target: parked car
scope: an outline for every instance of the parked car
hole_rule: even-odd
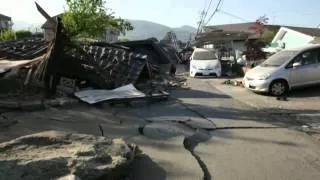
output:
[[[216,55],[215,51],[212,49],[196,48],[193,52],[191,57],[190,66],[190,75],[191,77],[200,76],[214,76],[221,77],[221,64]]]
[[[243,80],[244,86],[249,89],[256,92],[268,92],[274,95],[278,96],[282,95],[288,91],[293,88],[304,86],[312,85],[320,83],[320,44],[316,45],[310,45],[295,49],[281,51],[275,54],[270,57],[264,62],[258,66],[247,72]]]

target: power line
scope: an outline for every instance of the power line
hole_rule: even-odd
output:
[[[204,15],[203,12],[204,12],[207,5],[207,0],[206,0],[204,4],[204,7],[202,11],[201,12],[200,17],[200,21],[198,23],[197,33],[195,34],[198,34],[201,24],[203,20]]]
[[[200,16],[200,20],[198,24],[197,33],[195,34],[198,34],[202,23],[203,22],[204,12],[205,11],[202,11]]]
[[[228,15],[237,19],[241,20],[245,22],[249,22],[249,21],[236,15],[230,13],[222,10],[219,10],[217,11],[226,15]]]
[[[209,10],[211,7],[213,0],[210,0],[209,5],[208,5],[206,10],[206,6],[204,8],[202,12],[201,13],[201,19],[198,26],[197,33],[198,34],[202,26],[202,25],[206,18]],[[206,3],[204,4],[206,5]]]
[[[204,15],[203,21],[204,21],[207,15],[209,10],[211,7],[213,0],[210,0],[209,7],[208,5],[207,9],[205,13],[205,17]]]
[[[206,0],[204,5],[203,12],[207,6],[207,1],[209,0]]]
[[[206,25],[210,22],[213,17],[219,9],[220,3],[221,5],[222,0],[219,0],[219,1],[215,9],[212,14],[209,18],[206,23]]]

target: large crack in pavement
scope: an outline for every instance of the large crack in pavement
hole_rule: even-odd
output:
[[[219,127],[209,118],[200,112],[185,104],[181,100],[176,98],[172,98],[180,105],[184,107],[188,111],[192,112],[204,120],[208,122],[207,126],[203,126],[197,124],[198,120],[186,119],[188,120],[165,120],[157,121],[147,119],[141,115],[135,114],[146,122],[138,128],[139,134],[140,134],[149,138],[156,138],[164,139],[177,136],[184,136],[183,142],[183,146],[185,150],[187,150],[196,161],[203,173],[203,180],[209,180],[213,179],[213,176],[202,159],[201,159],[200,155],[195,152],[195,148],[201,143],[208,141],[212,138],[212,131],[225,130],[248,129],[267,129],[286,128],[288,127],[262,126],[239,126],[241,127],[233,126]]]
[[[211,180],[212,178],[211,174],[206,165],[201,159],[199,155],[196,154],[194,150],[197,145],[202,142],[204,142],[212,138],[210,137],[212,136],[206,136],[208,137],[202,136],[204,135],[198,132],[191,136],[185,137],[183,143],[185,149],[191,153],[191,154],[195,159],[199,165],[203,173],[203,180]]]
[[[219,130],[234,129],[268,129],[285,128],[283,127],[220,127],[208,128],[194,127],[194,124],[188,124],[193,120],[181,121],[177,121],[171,120],[173,121],[161,121],[163,122],[148,121],[146,124],[142,125],[138,128],[139,134],[147,137],[154,138],[158,136],[163,136],[160,138],[167,138],[172,136],[176,136],[183,135],[184,137],[183,143],[183,147],[190,153],[197,162],[203,173],[203,180],[211,180],[212,176],[205,163],[202,161],[200,156],[195,152],[195,148],[201,143],[208,141],[212,138],[212,134],[210,132]]]
[[[211,174],[206,165],[201,159],[199,155],[196,154],[194,150],[196,146],[200,143],[207,141],[211,139],[212,135],[206,131],[198,129],[196,130],[187,125],[186,126],[184,122],[167,122],[168,127],[170,126],[171,129],[175,127],[175,128],[180,129],[180,133],[184,135],[185,137],[183,141],[183,146],[193,157],[197,162],[201,169],[203,173],[203,179],[206,180],[211,180],[212,178]],[[151,122],[144,125],[140,126],[138,130],[140,134],[146,136],[150,136],[150,132],[146,132],[146,131],[148,127],[151,129],[155,127],[151,127],[152,123],[157,124],[155,123],[157,122]],[[187,135],[182,132],[185,130],[181,130],[181,125],[185,125],[184,127],[188,128],[189,129],[193,132],[191,135]],[[162,126],[162,127],[166,133],[167,130],[170,135],[170,129],[164,127],[166,127],[167,126]],[[161,124],[166,124],[163,122],[161,123],[157,123],[159,126],[158,128],[161,128]]]

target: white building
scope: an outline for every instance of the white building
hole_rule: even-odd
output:
[[[316,37],[320,36],[320,29],[316,29],[312,30],[313,28],[309,28],[307,29],[312,29],[307,32],[308,31],[305,31],[306,28],[301,28],[299,32],[299,30],[295,28],[295,29],[287,27],[281,27],[275,36],[272,42],[272,44],[278,44],[279,49],[280,48],[287,49],[296,48],[307,45],[308,44],[313,41]]]

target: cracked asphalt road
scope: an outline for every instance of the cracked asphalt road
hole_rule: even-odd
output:
[[[293,124],[287,119],[266,113],[262,111],[258,112],[236,100],[215,89],[213,84],[208,84],[206,79],[188,79],[190,90],[184,89],[174,90],[169,101],[147,105],[136,105],[132,108],[124,107],[116,107],[99,109],[89,106],[81,106],[70,109],[57,109],[53,108],[38,112],[19,112],[3,113],[8,119],[16,119],[18,123],[8,128],[1,129],[0,142],[20,136],[46,130],[60,130],[81,133],[100,135],[98,124],[104,129],[105,137],[121,137],[130,142],[136,143],[147,156],[140,156],[134,164],[130,178],[140,180],[154,179],[158,180],[171,179],[185,180],[192,179],[241,179],[245,180],[256,179],[272,180],[277,179],[286,179],[291,180],[300,179],[309,180],[320,179],[320,144],[306,134],[296,131],[290,128]],[[144,125],[143,134],[137,130]],[[213,129],[212,131],[206,131],[202,128]]]
[[[252,179],[288,179],[292,180],[307,179],[311,180],[320,178],[320,156],[319,143],[306,134],[290,129],[295,123],[280,116],[270,116],[267,112],[254,110],[250,107],[225,95],[217,90],[204,79],[188,79],[190,90],[177,90],[172,93],[173,98],[180,104],[179,108],[169,107],[169,110],[163,107],[151,107],[151,109],[144,111],[139,111],[139,115],[149,120],[158,122],[147,128],[149,133],[143,134],[149,139],[161,139],[167,142],[173,141],[169,136],[184,135],[183,143],[184,147],[189,151],[196,161],[189,158],[183,159],[180,153],[178,157],[173,153],[170,160],[176,166],[167,166],[163,163],[163,167],[168,173],[166,179],[241,179],[245,180]],[[187,119],[196,121],[199,129],[204,128],[215,127],[218,129],[209,132],[201,130],[193,133],[190,129],[183,130],[173,124],[163,125],[173,120],[187,121]],[[155,154],[154,159],[161,167],[161,156],[168,159],[168,155]],[[198,172],[192,176],[188,173],[183,176],[177,176],[174,174],[184,174],[184,172]],[[170,153],[170,148],[161,151]],[[182,138],[175,143],[181,143]],[[193,167],[196,162],[199,167]],[[173,131],[174,127],[180,130]],[[200,175],[199,168],[201,169],[201,177]],[[179,166],[179,170],[174,168]],[[151,151],[147,153],[153,154]]]

